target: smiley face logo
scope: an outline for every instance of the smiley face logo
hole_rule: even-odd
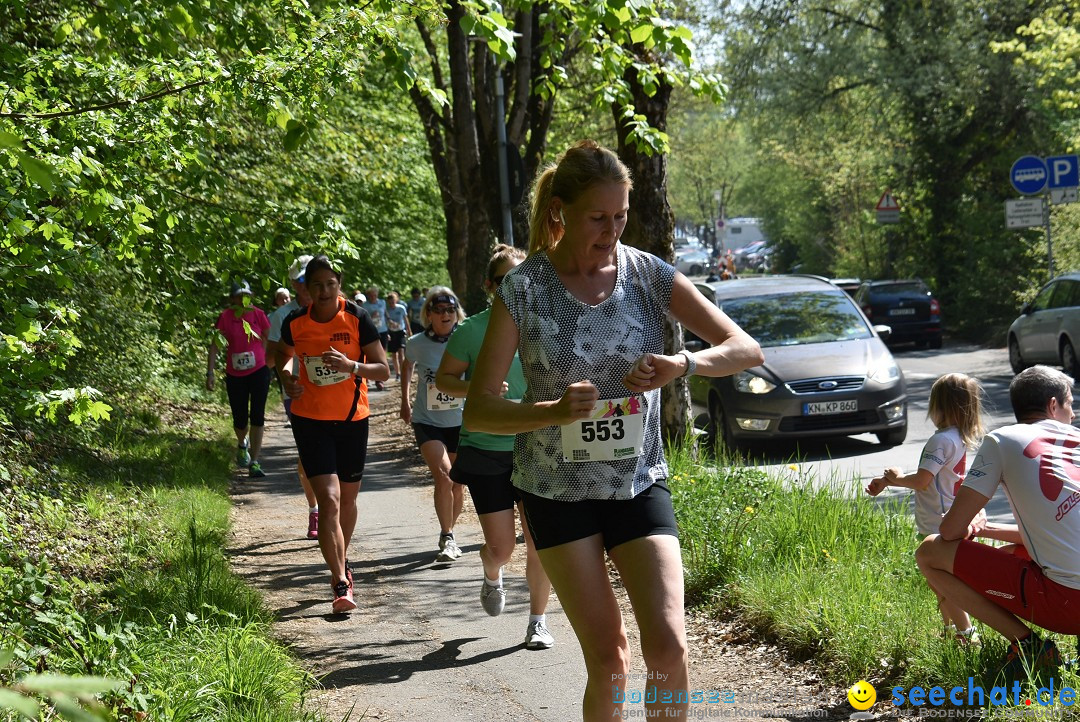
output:
[[[847,694],[849,702],[853,708],[860,711],[864,711],[873,706],[876,701],[876,689],[864,680],[860,680],[850,687]]]

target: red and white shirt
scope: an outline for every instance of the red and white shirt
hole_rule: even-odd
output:
[[[1014,424],[988,434],[979,450],[963,484],[990,498],[1000,484],[1004,487],[1028,552],[1049,579],[1072,589],[1080,589],[1080,444],[1080,430],[1049,418],[1033,424]]]

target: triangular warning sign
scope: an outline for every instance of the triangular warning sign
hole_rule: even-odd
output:
[[[876,211],[899,211],[900,207],[898,203],[892,195],[890,190],[886,190],[882,195],[875,208]]]

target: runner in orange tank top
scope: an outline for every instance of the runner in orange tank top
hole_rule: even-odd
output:
[[[318,541],[331,575],[334,612],[354,610],[353,581],[347,553],[357,518],[356,499],[363,473],[366,456],[369,409],[367,399],[366,379],[386,381],[390,372],[377,329],[364,309],[341,296],[341,275],[323,254],[309,261],[305,274],[305,284],[312,299],[311,305],[293,312],[283,321],[277,359],[277,374],[291,400],[292,429],[301,461],[317,498],[320,511]],[[292,376],[288,367],[294,354],[299,358],[299,376]]]

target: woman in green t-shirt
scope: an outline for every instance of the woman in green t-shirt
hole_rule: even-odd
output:
[[[498,616],[502,611],[506,600],[501,568],[509,561],[516,542],[514,507],[521,502],[512,482],[514,437],[471,431],[462,425],[457,455],[450,476],[454,481],[468,486],[486,541],[479,553],[484,567],[484,578],[480,593],[481,605],[490,616]],[[461,398],[467,396],[471,371],[483,342],[490,313],[490,308],[465,320],[450,338],[436,375],[436,386],[442,392]],[[527,554],[526,577],[530,593],[530,618],[524,644],[528,649],[548,649],[555,643],[546,626],[545,612],[550,594],[551,584],[540,562],[522,512],[523,525]],[[488,264],[484,288],[489,297],[495,293],[503,277],[526,257],[522,250],[501,244],[496,247]],[[505,399],[519,400],[523,397],[526,386],[519,360],[516,356],[503,386]]]

